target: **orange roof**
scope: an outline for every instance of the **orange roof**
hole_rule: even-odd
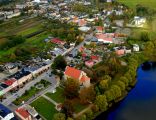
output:
[[[5,83],[5,84],[9,86],[10,86],[17,80],[15,79],[10,79],[3,82]]]
[[[105,34],[96,34],[97,39],[102,39],[104,41],[108,41],[112,42],[113,38],[113,36]]]
[[[79,22],[79,26],[85,26],[87,22],[83,19],[80,19]]]
[[[125,51],[126,50],[122,49],[120,50],[116,50],[116,54],[119,55],[124,55]]]
[[[101,26],[96,26],[96,30],[103,32],[101,31],[103,31],[103,27]]]
[[[83,82],[88,81],[86,80],[90,80],[90,78],[84,75],[83,75],[80,81]]]
[[[17,110],[16,108],[16,112],[20,114],[22,117],[27,118],[31,115],[26,111],[26,110],[22,108],[18,108]]]
[[[79,79],[80,76],[82,71],[74,68],[72,67],[67,66],[65,72],[64,71],[65,75],[66,75],[74,79]]]
[[[99,56],[92,55],[91,58],[93,60],[99,60]]]

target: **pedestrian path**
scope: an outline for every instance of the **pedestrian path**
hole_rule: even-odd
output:
[[[55,106],[59,104],[55,102],[55,101],[43,94],[42,97],[43,97],[55,105]]]

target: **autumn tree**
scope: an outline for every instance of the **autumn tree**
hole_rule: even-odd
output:
[[[81,102],[84,103],[84,104],[94,100],[95,98],[95,96],[96,94],[93,86],[89,86],[91,87],[83,88],[81,89],[79,95]]]
[[[93,118],[93,111],[90,109],[88,109],[85,114],[86,114],[87,120],[92,120]]]
[[[113,91],[114,90],[109,89],[111,90],[107,90],[104,94],[105,95],[108,102],[110,102],[114,100]]]
[[[109,85],[111,81],[111,77],[107,75],[106,74],[103,78],[102,76],[102,80],[100,82],[99,86],[101,90],[102,94],[107,88],[108,90]]]
[[[79,83],[78,80],[73,79],[69,78],[65,81],[65,85],[64,92],[65,96],[70,99],[74,98],[78,96],[79,87]]]
[[[114,97],[114,99],[116,99],[120,97],[121,97],[122,94],[121,91],[120,87],[117,85],[112,85],[111,87],[112,93]]]
[[[102,112],[103,111],[107,110],[107,106],[108,106],[107,100],[105,95],[98,95],[96,98],[95,103],[99,108]]]
[[[70,117],[70,115],[71,117],[74,111],[73,102],[70,100],[66,100],[63,105],[63,109],[62,107],[64,114],[65,112],[66,116]]]

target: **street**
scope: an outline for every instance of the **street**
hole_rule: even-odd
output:
[[[28,83],[22,88],[21,88],[15,93],[9,96],[4,100],[3,100],[2,104],[4,104],[6,106],[10,105],[15,99],[16,101],[16,97],[17,98],[23,94],[24,94],[26,90],[28,90],[38,82],[40,82],[42,78],[43,79],[47,80],[52,83],[52,85],[40,93],[45,93],[46,91],[51,89],[55,89],[55,87],[57,83],[57,81],[56,81],[54,76],[53,75],[50,77],[49,78],[49,74],[51,74],[51,70],[49,70],[49,71],[42,74],[33,80]],[[38,97],[40,95],[39,93]]]

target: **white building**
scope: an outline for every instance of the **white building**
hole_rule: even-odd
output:
[[[139,45],[135,44],[133,44],[133,50],[134,52],[138,52],[140,48],[139,49]]]

